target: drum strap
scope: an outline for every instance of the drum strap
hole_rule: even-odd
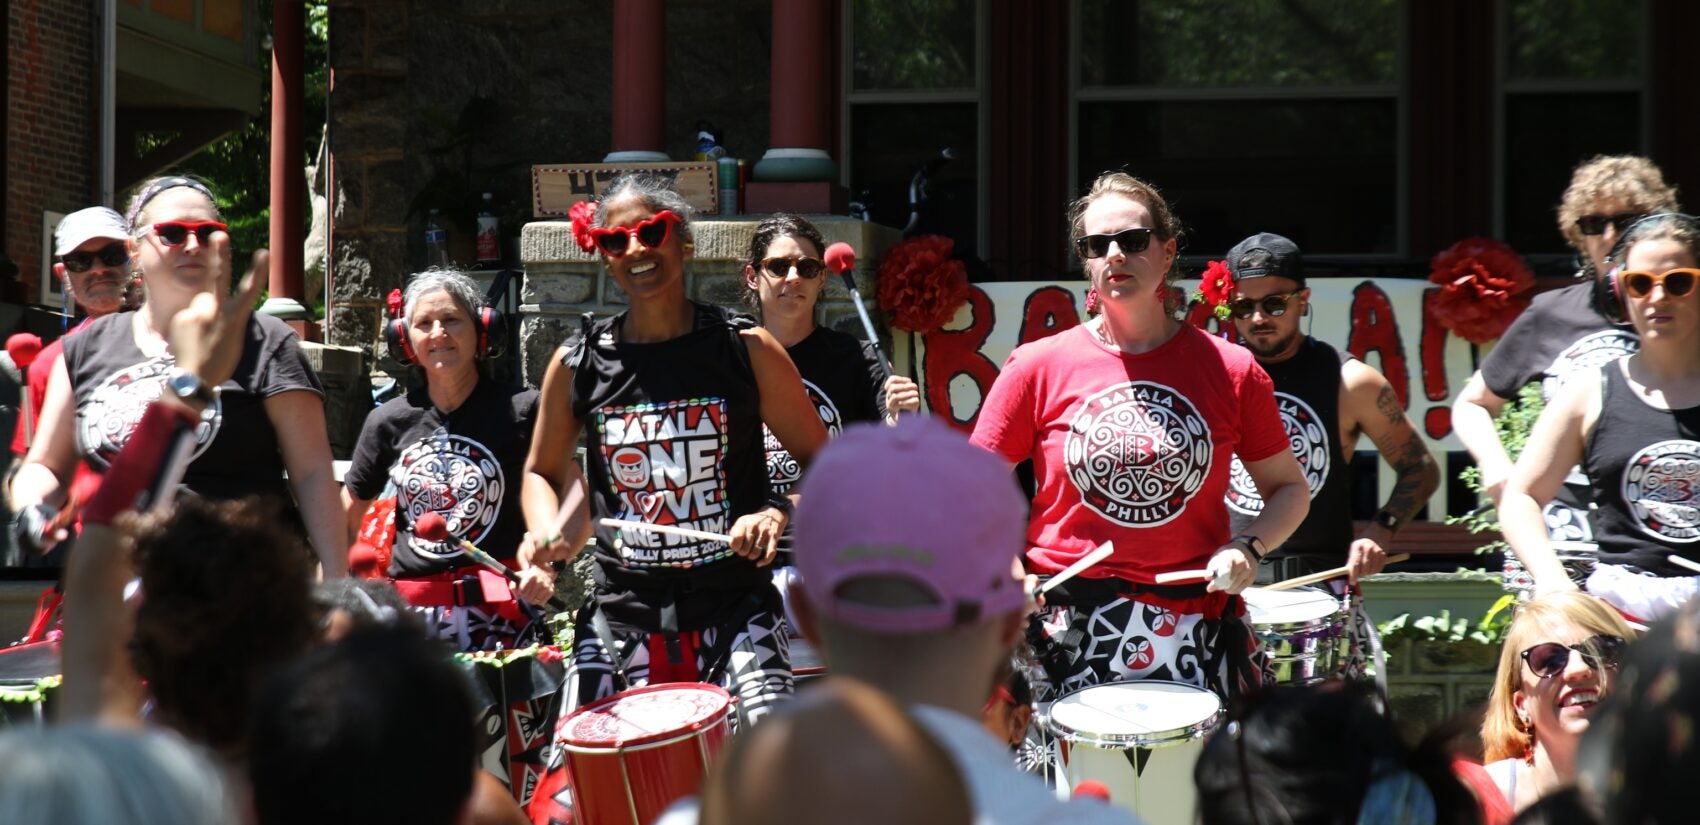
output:
[[[603,646],[610,660],[614,685],[617,692],[626,690],[630,685],[627,671],[640,646],[635,644],[624,656],[620,655],[613,631],[605,614],[593,599],[588,602],[584,609],[589,612],[589,624]],[[582,628],[585,624],[582,618],[576,625]]]
[[[1045,599],[1047,605],[1065,606],[1094,607],[1106,604],[1118,598],[1139,595],[1151,595],[1178,600],[1202,598],[1208,595],[1208,583],[1178,584],[1163,585],[1139,583],[1115,577],[1097,578],[1077,577],[1058,586],[1047,593]]]

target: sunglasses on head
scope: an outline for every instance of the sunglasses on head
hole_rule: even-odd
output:
[[[113,243],[92,252],[71,252],[61,256],[61,261],[68,273],[83,273],[92,268],[97,260],[107,268],[118,268],[130,261],[127,249],[123,243]]]
[[[1074,240],[1076,249],[1081,258],[1092,259],[1105,257],[1113,240],[1125,255],[1137,254],[1147,249],[1156,230],[1148,227],[1133,227],[1115,233],[1105,234],[1090,234]]]
[[[1284,315],[1291,300],[1297,292],[1267,296],[1261,299],[1242,299],[1231,302],[1229,307],[1233,317],[1243,320],[1251,318],[1256,310],[1260,310],[1266,317],[1279,317]]]
[[[185,244],[190,233],[194,234],[201,245],[208,244],[213,233],[228,231],[226,223],[212,221],[169,221],[152,224],[153,231],[163,244],[169,247],[176,247]]]
[[[1643,217],[1646,213],[1638,212],[1621,212],[1613,215],[1591,214],[1581,216],[1576,219],[1575,223],[1580,233],[1586,236],[1596,236],[1602,234],[1608,224],[1616,228],[1619,234],[1623,233],[1630,226]]]
[[[1662,284],[1666,295],[1675,298],[1681,298],[1691,293],[1694,289],[1697,277],[1700,277],[1700,269],[1688,268],[1675,268],[1659,274],[1643,271],[1629,271],[1619,273],[1618,278],[1624,289],[1631,296],[1639,299],[1647,297],[1655,286]]]
[[[598,247],[609,257],[621,257],[630,250],[633,235],[646,248],[657,248],[666,244],[674,226],[682,220],[670,210],[663,210],[631,227],[592,228],[588,230]]]
[[[1581,656],[1584,663],[1590,668],[1597,671],[1602,667],[1613,670],[1617,670],[1623,649],[1627,646],[1626,639],[1613,635],[1600,634],[1573,645],[1565,645],[1555,642],[1548,642],[1536,645],[1522,651],[1521,657],[1535,675],[1544,679],[1558,675],[1566,669],[1573,651]]]
[[[788,257],[772,257],[761,260],[761,269],[770,276],[777,279],[784,279],[794,267],[801,279],[813,279],[825,273],[826,265],[820,259],[804,256],[792,256]]]

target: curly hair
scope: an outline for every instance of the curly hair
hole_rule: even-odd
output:
[[[1617,156],[1598,155],[1577,166],[1557,208],[1557,225],[1570,246],[1579,252],[1585,251],[1580,230],[1576,224],[1577,219],[1608,202],[1619,202],[1629,211],[1647,213],[1679,211],[1677,189],[1666,182],[1660,169],[1647,158],[1627,155]],[[1585,261],[1584,268],[1592,274],[1592,261]]]
[[[1491,762],[1511,758],[1523,758],[1534,745],[1534,732],[1519,722],[1513,697],[1522,689],[1522,651],[1544,641],[1565,625],[1576,625],[1589,634],[1615,635],[1627,639],[1635,639],[1635,634],[1616,610],[1596,597],[1575,591],[1567,591],[1541,596],[1521,606],[1507,633],[1485,713],[1481,735],[1486,761]],[[1599,675],[1602,692],[1609,689],[1609,673],[1603,669]]]
[[[1155,236],[1162,241],[1175,240],[1179,246],[1184,240],[1184,226],[1154,185],[1122,171],[1109,171],[1100,175],[1085,194],[1071,203],[1067,211],[1071,242],[1085,235],[1084,214],[1090,205],[1101,198],[1110,195],[1118,195],[1144,205],[1151,214]],[[1179,259],[1177,254],[1164,277],[1166,282],[1172,284],[1180,276]],[[1165,298],[1165,307],[1172,312],[1176,307],[1170,305],[1170,300]],[[1070,249],[1078,256],[1078,249]]]
[[[780,238],[787,237],[811,243],[817,256],[823,254],[826,244],[823,236],[817,227],[806,219],[793,213],[779,212],[771,215],[760,223],[751,237],[747,265],[759,275],[761,263],[769,246]],[[745,279],[742,296],[745,303],[759,314],[761,310],[759,292]]]
[[[317,637],[317,611],[311,595],[311,554],[293,531],[278,528],[283,519],[279,503],[268,499],[213,501],[184,494],[168,511],[130,516],[123,524],[131,539],[144,595],[136,616],[130,649],[137,674],[147,681],[161,722],[231,758],[245,753],[244,729],[253,688],[269,672],[308,650]]]

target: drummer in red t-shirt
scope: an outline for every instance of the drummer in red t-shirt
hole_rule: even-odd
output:
[[[1151,679],[1205,686],[1227,699],[1267,681],[1262,658],[1237,594],[1253,581],[1258,560],[1291,533],[1308,513],[1308,491],[1275,407],[1271,382],[1248,351],[1176,320],[1170,294],[1180,226],[1155,188],[1120,171],[1103,174],[1070,211],[1076,247],[1092,285],[1087,302],[1103,314],[1079,327],[1015,349],[982,406],[972,440],[1015,463],[1031,457],[1037,482],[1028,531],[1027,566],[1041,576],[1058,572],[1108,540],[1114,554],[1048,595],[1028,633],[1052,681],[1049,696],[1101,682]],[[1224,500],[1232,455],[1239,454],[1267,505],[1239,536],[1231,535]],[[1158,573],[1208,568],[1213,577],[1158,585]]]

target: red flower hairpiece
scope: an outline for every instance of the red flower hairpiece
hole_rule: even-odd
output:
[[[1499,241],[1486,238],[1467,238],[1436,255],[1431,261],[1430,282],[1442,285],[1433,305],[1436,316],[1443,326],[1470,342],[1479,344],[1499,337],[1530,303],[1534,278],[1528,267],[1512,248]]]
[[[1191,297],[1196,301],[1201,301],[1212,306],[1212,312],[1220,319],[1227,319],[1231,313],[1228,305],[1235,288],[1235,280],[1231,271],[1224,261],[1210,261],[1201,277],[1201,284]]]
[[[404,306],[404,296],[402,291],[398,288],[391,290],[386,299],[386,306],[391,316],[397,318],[401,317]]]
[[[596,203],[590,200],[576,202],[570,207],[569,212],[574,239],[580,248],[586,252],[593,252],[596,248],[595,241],[590,231],[595,218],[596,208]]]

